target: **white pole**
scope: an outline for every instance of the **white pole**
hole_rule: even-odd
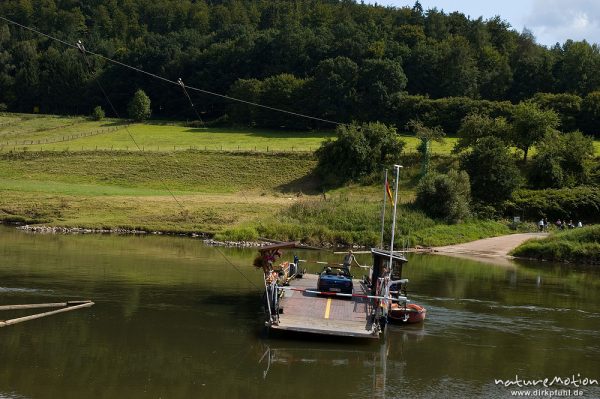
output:
[[[384,186],[382,214],[381,227],[381,233],[380,246],[383,250],[384,230],[385,216],[387,192],[387,169],[385,169],[384,172]]]
[[[400,165],[394,165],[396,173],[395,185],[394,202],[391,237],[390,250],[389,267],[389,271],[391,274],[392,267],[393,253],[394,247],[395,229],[396,221],[397,201],[398,193],[399,175],[399,171],[402,166]],[[389,288],[390,288],[389,284],[385,284],[383,296],[386,298],[386,302],[389,298]],[[384,308],[384,314],[387,315],[387,308]]]
[[[396,220],[397,202],[398,194],[399,172],[401,165],[393,165],[396,172],[395,190],[394,197],[394,206],[393,211],[392,228],[391,237],[390,250],[389,267],[391,272],[392,261],[394,246],[395,230]]]

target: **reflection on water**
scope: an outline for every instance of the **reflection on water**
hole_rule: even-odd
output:
[[[510,397],[510,389],[494,385],[494,379],[510,379],[516,375],[534,379],[575,374],[595,378],[600,378],[600,275],[595,269],[575,269],[546,264],[519,264],[512,267],[497,267],[468,260],[430,255],[412,255],[405,271],[412,299],[428,308],[428,319],[423,326],[390,326],[384,339],[376,343],[328,338],[307,340],[294,336],[267,336],[262,328],[260,276],[251,266],[254,250],[223,249],[223,253],[249,277],[253,285],[228,264],[220,253],[191,239],[167,237],[63,236],[39,236],[0,227],[0,304],[47,302],[87,298],[96,301],[95,307],[0,329],[0,398],[182,398],[199,397],[234,398],[287,397],[377,398]],[[600,397],[599,387],[585,387],[586,397]],[[312,259],[333,260],[332,254],[310,253]],[[4,320],[24,311],[0,313]]]

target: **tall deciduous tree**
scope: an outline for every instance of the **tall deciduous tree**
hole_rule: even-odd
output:
[[[600,90],[600,76],[597,71],[600,70],[600,49],[597,44],[591,45],[585,41],[575,42],[571,40],[567,40],[562,47],[560,56],[557,67],[558,72],[557,75],[560,85],[559,89],[564,91],[576,93],[583,95],[596,90]]]
[[[482,138],[492,136],[497,138],[508,144],[511,140],[510,133],[510,127],[507,121],[504,117],[492,118],[487,115],[472,113],[463,118],[461,125],[457,133],[459,137],[453,150],[456,153],[460,152],[465,149],[474,145]]]
[[[537,92],[553,92],[555,85],[555,78],[553,74],[553,69],[556,62],[557,55],[537,45],[533,36],[530,32],[526,31],[518,37],[516,50],[511,55],[511,67],[513,74],[513,82],[509,91],[509,95],[512,100],[523,100],[531,97]]]
[[[356,106],[356,87],[358,79],[358,65],[347,57],[337,57],[324,60],[319,63],[314,73],[314,78],[313,83],[319,110],[324,117],[331,118],[337,118],[343,121],[349,120]]]
[[[368,123],[360,125],[355,124],[349,125],[340,125],[336,130],[336,140],[330,140],[323,143],[316,153],[318,160],[317,171],[329,184],[338,185],[352,179],[360,178],[377,170],[384,165],[398,158],[406,143],[398,137],[395,128],[379,123]]]
[[[559,118],[557,113],[552,110],[542,110],[540,106],[533,102],[521,102],[513,109],[512,119],[513,141],[515,146],[523,151],[524,155],[522,160],[526,161],[529,149],[547,134],[555,130],[559,124]]]
[[[471,187],[472,198],[484,204],[497,205],[510,198],[513,192],[521,183],[521,176],[513,158],[505,144],[499,139],[495,137],[486,137],[479,140],[473,147],[472,151],[464,155],[461,159],[461,168],[469,174]]]
[[[595,91],[590,93],[583,99],[581,108],[582,112],[582,127],[585,133],[591,134],[600,135],[600,91]]]
[[[367,59],[360,68],[358,86],[362,115],[369,115],[373,118],[381,109],[389,106],[392,95],[401,91],[406,87],[407,79],[402,67],[400,60],[393,60]]]
[[[234,102],[231,105],[229,109],[229,115],[234,123],[239,123],[247,125],[254,125],[257,121],[257,108],[254,106],[247,103],[248,102],[256,103],[260,102],[260,100],[262,89],[262,82],[257,79],[238,79],[232,86],[229,92],[230,96],[237,98],[246,102]]]
[[[589,183],[591,175],[592,160],[594,154],[593,141],[592,137],[586,137],[579,131],[564,134],[558,133],[550,133],[543,138],[538,145],[537,154],[534,158],[529,175],[530,184],[534,187],[541,188],[557,188]]]
[[[259,103],[293,112],[302,112],[306,101],[305,92],[307,84],[306,80],[298,78],[290,74],[282,74],[266,78],[262,83],[262,88]],[[291,117],[287,114],[282,113],[263,108],[256,109],[257,117],[263,126],[278,128],[307,128],[306,120],[296,117]]]
[[[489,45],[483,47],[479,52],[478,62],[479,72],[479,90],[482,97],[488,99],[497,100],[505,98],[507,92],[512,82],[512,71],[509,64],[508,56],[499,52]]]
[[[128,114],[130,118],[136,121],[141,121],[145,120],[150,116],[151,112],[151,103],[150,99],[143,90],[139,89],[135,93],[128,106]]]

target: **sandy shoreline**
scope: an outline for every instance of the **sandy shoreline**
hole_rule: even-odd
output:
[[[540,239],[548,236],[548,233],[518,233],[507,235],[483,239],[461,244],[437,247],[430,248],[432,252],[439,254],[466,258],[494,263],[504,265],[511,265],[509,252],[524,242],[531,239]]]

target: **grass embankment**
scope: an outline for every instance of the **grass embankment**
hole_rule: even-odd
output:
[[[94,151],[90,152],[41,152],[7,153],[0,155],[0,221],[38,223],[65,227],[116,228],[178,232],[201,232],[216,233],[219,239],[246,240],[264,236],[280,240],[295,239],[314,244],[332,243],[373,245],[379,241],[381,189],[377,186],[351,186],[327,192],[325,201],[318,189],[318,182],[311,174],[317,162],[313,156],[305,154],[285,154],[221,153],[199,151],[157,152]],[[431,219],[407,204],[413,197],[408,167],[401,194],[404,203],[400,206],[398,222],[399,231],[398,246],[407,238],[411,245],[443,245],[507,233],[508,229],[504,223],[475,221],[461,225],[447,226]],[[171,190],[184,209],[180,208],[166,188]]]
[[[227,230],[217,235],[217,238],[228,239],[236,239],[243,236],[260,237],[277,237],[282,240],[297,240],[306,241],[313,244],[332,243],[347,245],[356,243],[369,246],[379,245],[381,230],[380,222],[381,202],[372,197],[349,197],[343,194],[325,201],[311,199],[298,201],[274,215],[254,223]],[[482,238],[511,233],[506,224],[494,221],[480,221],[476,220],[456,225],[445,225],[433,220],[409,204],[403,203],[398,208],[396,246],[438,246],[475,240]],[[391,219],[391,207],[387,211],[387,226],[384,236],[384,241],[389,243]]]
[[[314,191],[313,182],[308,176],[316,163],[311,157],[290,154],[283,159],[279,155],[205,153],[194,151],[171,153],[153,153],[103,152],[99,151],[78,153],[59,152],[4,154],[0,157],[0,219],[7,221],[23,221],[72,227],[76,226],[95,228],[105,227],[186,232],[192,231],[217,232],[225,227],[267,216],[290,204],[288,192]],[[171,197],[167,188],[171,190],[184,209]]]
[[[600,225],[594,225],[555,233],[548,237],[540,240],[534,240],[526,242],[515,249],[511,254],[515,256],[541,260],[567,262],[600,264]]]

